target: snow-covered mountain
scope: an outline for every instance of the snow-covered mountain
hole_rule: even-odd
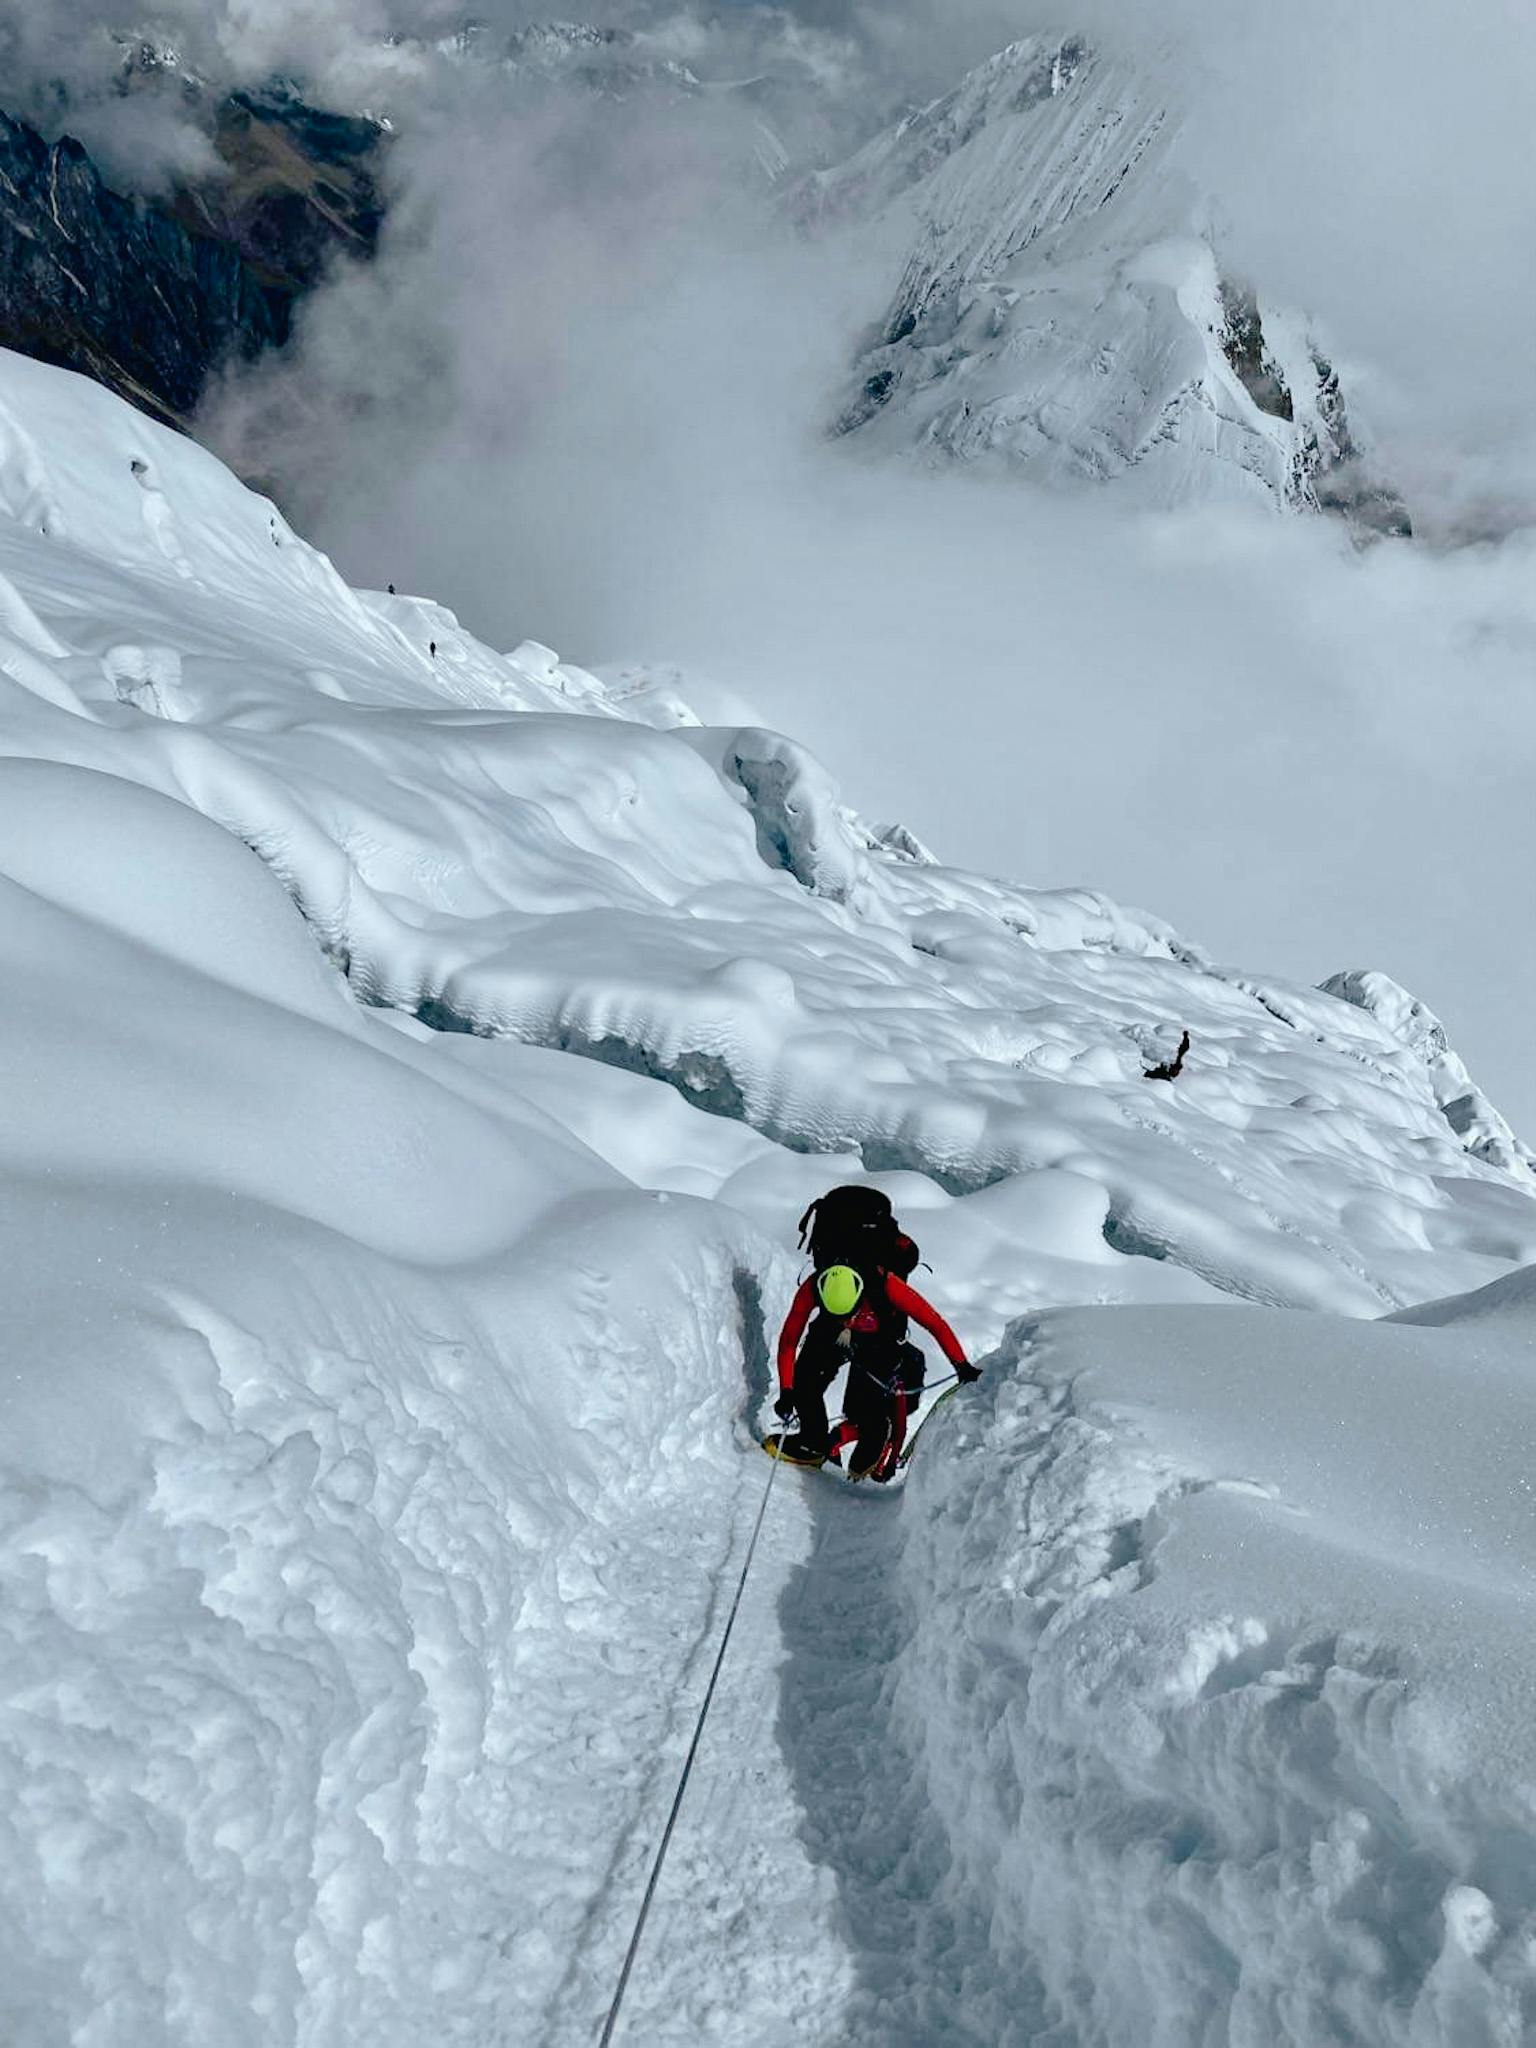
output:
[[[1210,223],[1210,197],[1192,188],[1176,157],[1178,117],[1155,78],[1074,38],[1030,37],[997,54],[943,97],[904,118],[838,169],[811,177],[796,202],[807,221],[851,223],[910,248],[893,300],[860,360],[839,427],[887,450],[1016,468],[1052,484],[1109,479],[1155,504],[1234,496],[1343,512],[1368,530],[1406,532],[1405,508],[1362,458],[1336,374],[1301,317],[1227,272]]]
[[[812,1477],[781,1480],[618,2038],[638,2042],[1275,2043],[1517,2041],[1534,2008],[1526,1874],[1536,1847],[1527,1476],[1536,1179],[1419,1012],[1372,976],[1324,993],[1213,965],[1156,919],[1082,892],[1044,892],[944,868],[905,830],[864,825],[811,754],[771,731],[704,728],[661,683],[589,676],[533,641],[497,655],[427,600],[355,590],[213,458],[78,377],[0,357],[0,1170],[8,1366],[0,1387],[0,2032],[14,2044],[586,2042],[606,2010],[761,1489],[768,1346],[795,1282],[794,1219],[832,1181],[872,1176],[895,1197],[933,1270],[922,1277],[988,1373],[935,1419],[905,1493],[868,1499]],[[1146,1078],[1189,1030],[1181,1078]],[[1403,1325],[1383,1313],[1474,1290]]]

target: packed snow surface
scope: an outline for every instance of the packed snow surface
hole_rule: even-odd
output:
[[[968,1903],[985,1897],[1010,1949],[959,1956],[975,1987],[961,2002],[974,2041],[1086,2040],[1161,2048],[1209,2042],[1523,2043],[1535,2019],[1536,1726],[1530,1714],[1536,1597],[1528,1447],[1536,1424],[1536,1293],[1528,1273],[1430,1312],[1360,1327],[1291,1312],[1170,1308],[1062,1311],[1016,1325],[984,1398],[935,1424],[949,1452],[915,1467],[899,1571],[911,1631],[892,1666],[891,1725],[920,1759],[955,1857],[936,1889],[963,1927]]]
[[[872,830],[844,809],[825,766],[776,733],[701,727],[669,687],[605,686],[532,639],[499,656],[426,600],[355,591],[212,459],[73,377],[0,357],[0,1207],[8,1282],[0,1457],[0,2036],[17,2048],[590,2042],[607,2006],[761,1491],[769,1347],[798,1275],[792,1225],[811,1196],[852,1175],[888,1189],[933,1269],[918,1276],[988,1373],[935,1414],[904,1490],[783,1474],[618,2036],[634,2043],[1518,2043],[1531,2020],[1535,1849],[1527,1391],[1536,1201],[1528,1159],[1403,992],[1367,976],[1330,995],[1215,966],[1158,921],[1083,891],[1034,891],[943,868],[903,829]],[[1146,1079],[1191,1033],[1179,1080]]]

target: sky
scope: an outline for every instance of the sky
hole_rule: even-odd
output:
[[[717,716],[745,710],[813,744],[870,814],[900,817],[947,858],[1045,884],[1092,884],[1163,915],[1226,960],[1311,981],[1356,964],[1392,972],[1441,1012],[1483,1083],[1536,1135],[1536,1079],[1525,1054],[1535,831],[1527,817],[1536,711],[1528,702],[1536,635],[1528,526],[1536,472],[1523,357],[1536,322],[1536,188],[1529,176],[1528,107],[1536,101],[1536,18],[1515,4],[1293,0],[1281,16],[1248,0],[1078,0],[1069,18],[1032,0],[821,0],[714,16],[638,4],[588,9],[718,80],[774,72],[776,120],[849,143],[886,115],[937,91],[1013,33],[1070,25],[1157,74],[1180,116],[1182,162],[1206,193],[1227,260],[1314,319],[1382,463],[1406,490],[1426,542],[1357,554],[1331,524],[1205,514],[1133,515],[1114,502],[872,466],[822,432],[861,334],[886,306],[903,251],[871,239],[812,245],[790,232],[754,173],[756,133],[727,94],[680,113],[675,102],[513,98],[498,74],[446,67],[385,34],[440,35],[457,15],[425,0],[354,0],[322,10],[285,0],[182,0],[140,14],[214,79],[296,68],[333,102],[392,112],[391,219],[377,265],[340,276],[306,309],[297,350],[221,393],[207,432],[248,470],[276,480],[286,504],[354,579],[438,594],[493,642],[541,638],[579,662],[674,661]],[[122,8],[93,0],[39,10],[0,0],[0,54],[44,109],[55,80],[122,180],[152,190],[201,146],[171,95],[130,122],[107,90]],[[539,17],[537,8],[492,3],[475,11],[499,31]]]

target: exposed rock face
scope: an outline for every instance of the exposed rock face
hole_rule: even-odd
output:
[[[167,206],[126,197],[108,188],[81,146],[67,137],[51,145],[31,127],[0,113],[0,344],[92,376],[162,422],[185,427],[213,368],[232,357],[251,356],[287,340],[294,300],[314,282],[334,249],[371,252],[382,215],[369,167],[383,132],[376,125],[320,114],[280,88],[263,95],[237,95],[216,110],[213,137],[230,175],[197,191],[183,191]]]
[[[236,92],[217,109],[213,142],[229,173],[225,179],[176,194],[175,215],[192,235],[236,247],[251,271],[291,299],[313,286],[326,262],[339,250],[365,258],[374,251],[385,212],[374,174],[385,131],[375,122],[329,113],[308,106],[289,89],[276,85],[261,93]]]
[[[1288,496],[1293,503],[1341,515],[1362,532],[1385,536],[1410,537],[1413,526],[1405,503],[1393,487],[1371,471],[1353,436],[1338,373],[1309,338],[1303,360],[1303,374],[1310,402],[1309,414],[1297,439]],[[1256,408],[1292,426],[1298,415],[1286,371],[1271,352],[1265,337],[1263,313],[1254,292],[1224,279],[1220,289],[1225,318],[1218,338],[1225,356]]]
[[[1370,475],[1351,431],[1338,379],[1300,318],[1229,278],[1205,222],[1207,209],[1176,163],[1177,121],[1144,76],[1070,38],[1031,37],[996,55],[947,95],[875,138],[839,169],[807,179],[796,197],[804,221],[861,222],[907,238],[911,252],[887,311],[862,354],[836,428],[933,461],[977,461],[1018,469],[1052,483],[1110,480],[1156,504],[1211,497],[1265,498],[1284,506],[1340,511],[1371,532],[1407,532],[1407,513],[1393,491]]]
[[[251,354],[286,338],[289,303],[249,270],[236,246],[192,235],[156,208],[109,191],[81,147],[67,138],[50,146],[33,130],[0,114],[0,343],[42,360],[88,373],[158,419],[183,425],[195,406],[210,367],[233,353]]]

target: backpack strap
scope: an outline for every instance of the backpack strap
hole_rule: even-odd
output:
[[[801,1249],[806,1249],[815,1217],[821,1205],[821,1198],[816,1198],[808,1207],[799,1222],[799,1245]]]

